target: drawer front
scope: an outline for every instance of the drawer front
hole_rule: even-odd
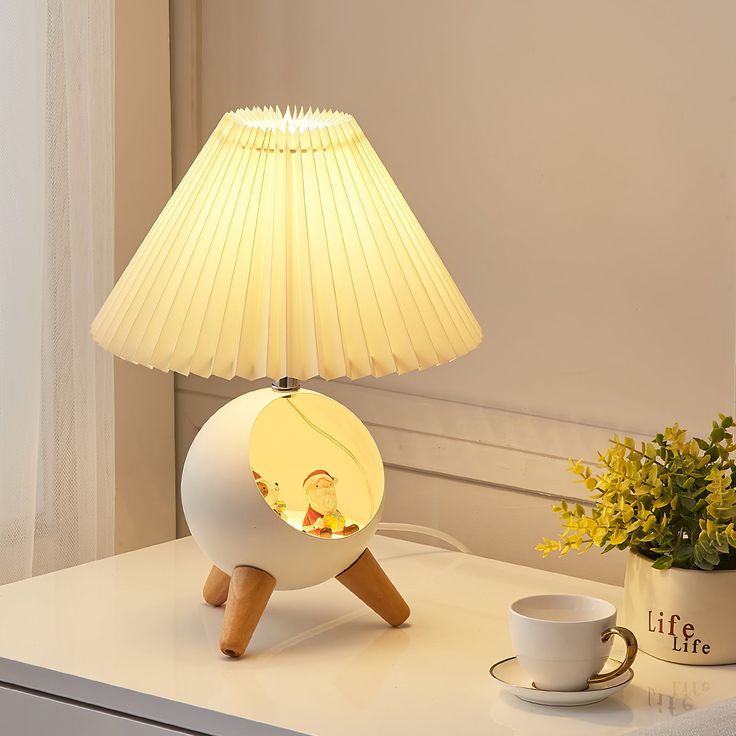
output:
[[[171,736],[181,736],[187,734],[199,736],[197,732],[188,731],[139,720],[32,693],[0,686],[0,732],[5,736]]]

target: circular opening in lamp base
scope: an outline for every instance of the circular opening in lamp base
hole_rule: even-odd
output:
[[[325,540],[342,540],[366,527],[379,511],[383,492],[383,475],[382,464],[372,439],[363,424],[341,404],[319,394],[299,392],[282,396],[267,404],[256,418],[251,434],[249,458],[252,474],[261,497],[281,520],[297,531]]]

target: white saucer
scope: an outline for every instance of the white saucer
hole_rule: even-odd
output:
[[[491,667],[490,674],[495,679],[507,690],[522,700],[541,705],[564,706],[577,706],[590,704],[598,702],[624,689],[632,680],[634,673],[632,669],[607,682],[590,684],[585,691],[556,691],[540,690],[534,687],[531,679],[522,668],[515,657],[511,657],[498,662]],[[609,658],[605,669],[615,669],[621,663],[613,659]]]

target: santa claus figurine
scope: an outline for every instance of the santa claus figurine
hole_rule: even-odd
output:
[[[338,480],[322,469],[317,469],[312,472],[304,479],[303,488],[309,504],[302,526],[304,531],[317,536],[329,538],[335,535],[343,536],[356,532],[359,528],[357,524],[346,525],[345,518],[337,508],[337,496],[335,486]]]
[[[253,477],[260,492],[263,497],[269,505],[280,517],[285,519],[286,503],[279,498],[280,494],[279,487],[277,482],[270,482],[266,480],[258,473],[253,470]]]

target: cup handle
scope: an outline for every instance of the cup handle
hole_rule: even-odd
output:
[[[588,683],[600,683],[608,681],[622,674],[628,670],[634,662],[638,649],[638,644],[635,636],[632,631],[624,627],[614,626],[604,631],[601,636],[601,641],[606,642],[614,635],[619,635],[624,641],[626,645],[626,652],[624,660],[617,668],[612,671],[604,673],[600,673],[592,676],[588,679]]]

